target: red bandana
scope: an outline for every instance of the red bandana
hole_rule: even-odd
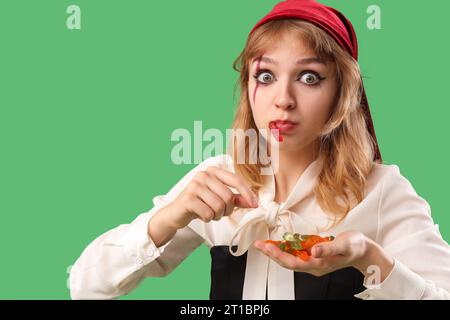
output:
[[[343,48],[356,60],[358,60],[358,44],[355,31],[351,23],[342,13],[335,9],[324,5],[313,0],[287,0],[279,3],[264,17],[254,26],[250,33],[251,35],[254,30],[266,22],[277,19],[294,18],[304,20],[309,22],[324,30]],[[374,160],[382,160],[367,99],[365,91],[363,86],[363,92],[361,104],[364,111],[367,127],[369,132],[375,143],[375,151]]]

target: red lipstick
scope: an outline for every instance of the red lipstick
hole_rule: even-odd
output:
[[[275,122],[270,122],[269,127],[270,128],[272,133],[277,141],[279,142],[283,142],[283,137],[280,132],[280,131],[277,126]]]
[[[277,141],[282,142],[284,139],[282,134],[287,134],[292,131],[297,127],[298,123],[293,121],[287,120],[274,120],[276,121],[271,121],[269,124],[269,129],[270,127],[272,133],[277,140]]]

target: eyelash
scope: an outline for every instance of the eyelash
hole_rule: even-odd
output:
[[[302,82],[302,84],[304,84],[311,87],[319,85],[321,82],[327,78],[320,76],[317,72],[310,70],[305,70],[307,71],[303,71],[299,76],[300,79],[303,75],[310,73],[314,75],[319,79],[317,83],[313,84],[307,84]],[[252,77],[261,85],[268,85],[271,83],[266,83],[258,81],[259,76],[264,73],[269,73],[274,79],[274,77],[271,71],[266,69],[261,69]]]

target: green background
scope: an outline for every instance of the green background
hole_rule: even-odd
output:
[[[169,157],[174,143],[169,138],[175,128],[193,128],[194,120],[203,120],[203,128],[229,128],[234,110],[233,89],[238,74],[232,70],[232,63],[243,47],[249,30],[277,1],[247,0],[210,1],[78,0],[1,0],[0,5],[0,134],[1,138],[0,183],[0,244],[1,248],[0,299],[69,299],[67,270],[91,241],[111,228],[132,221],[138,214],[150,210],[154,196],[166,193],[193,165],[174,166]],[[360,43],[360,61],[384,162],[397,164],[419,194],[430,203],[434,218],[445,238],[450,239],[450,216],[445,205],[449,180],[448,121],[450,110],[447,100],[450,63],[447,25],[450,2],[441,0],[419,1],[358,0],[340,1],[322,1],[343,11],[354,24]],[[209,299],[210,261],[208,249],[203,245],[166,278],[148,279],[124,299]],[[67,6],[75,3],[81,7],[82,30],[66,29]],[[382,11],[382,30],[367,30],[367,6],[378,4]]]

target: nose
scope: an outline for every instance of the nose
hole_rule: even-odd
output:
[[[296,107],[295,99],[291,88],[289,83],[287,82],[280,84],[280,85],[278,89],[278,95],[275,102],[276,107],[279,108],[288,110],[292,109]]]

